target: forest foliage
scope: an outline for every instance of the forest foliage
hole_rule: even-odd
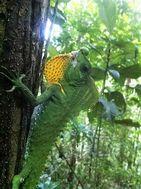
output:
[[[59,137],[46,163],[47,167],[38,188],[47,189],[75,189],[79,188],[88,189],[130,188],[137,189],[141,188],[141,132],[141,108],[141,54],[141,3],[137,0],[133,1],[121,0],[85,0],[81,1],[69,0],[65,1],[61,0],[58,5],[54,26],[50,43],[48,47],[48,53],[49,57],[62,53],[66,53],[79,49],[83,46],[89,48],[89,60],[93,66],[93,74],[100,96],[99,100],[95,107],[86,112],[82,112],[78,117],[68,123],[67,129]],[[51,1],[52,8],[56,1]]]

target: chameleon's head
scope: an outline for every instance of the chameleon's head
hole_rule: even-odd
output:
[[[91,67],[91,66],[87,58],[88,53],[89,55],[89,51],[88,49],[83,47],[84,48],[82,48],[78,51],[73,51],[71,52],[73,59],[75,63],[74,67],[76,66],[80,67],[81,70],[82,68],[82,72],[85,72],[90,71]],[[73,60],[72,63],[73,65]]]
[[[88,53],[89,55],[89,50],[88,49],[83,47],[84,48],[81,48],[79,52],[78,51],[77,60],[79,64],[78,66],[80,67],[80,71],[84,74],[88,75],[89,76],[91,71],[91,67],[92,68],[90,63],[88,59],[87,58]]]
[[[90,75],[91,71],[91,67],[92,68],[90,63],[88,59],[87,60],[87,56],[89,52],[87,48],[82,48],[78,51],[75,51],[71,52],[72,59],[71,63],[68,68],[66,74],[67,79],[71,80],[73,83],[73,79],[74,80],[78,81],[87,79]]]
[[[71,52],[72,58],[74,58],[75,59],[80,53],[84,55],[85,56],[87,56],[89,54],[89,50],[87,48],[83,47],[78,51],[73,51]]]
[[[45,64],[44,73],[45,78],[48,82],[49,84],[53,84],[60,83],[64,81],[71,82],[69,81],[73,82],[73,80],[77,80],[78,81],[88,78],[89,75],[90,77],[91,67],[91,66],[86,56],[87,56],[89,51],[86,48],[82,48],[78,51],[74,51],[68,54],[64,54],[56,56],[51,59]]]

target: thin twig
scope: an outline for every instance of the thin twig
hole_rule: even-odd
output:
[[[82,188],[83,189],[85,188],[83,185],[82,181],[80,179],[76,174],[74,170],[71,166],[65,155],[62,153],[62,150],[61,152],[59,147],[55,142],[55,145],[59,153],[61,153],[62,158],[66,161],[66,163],[76,178],[79,184]]]
[[[95,133],[93,137],[92,151],[93,149],[94,151],[95,144],[97,147],[97,149],[95,163],[95,170],[97,167],[97,162],[99,154],[100,140],[101,130],[103,118],[102,115],[102,109],[100,110],[101,112],[100,116],[101,115],[98,119],[98,121]],[[106,83],[107,76],[110,60],[111,51],[111,47],[110,43],[108,43],[107,50],[106,65],[105,69],[105,73],[104,77],[103,84],[100,95],[101,96],[103,95]],[[93,153],[91,153],[91,161],[90,165],[92,166],[92,161]],[[91,175],[91,168],[89,171],[89,178]],[[97,179],[96,176],[96,172],[95,175],[95,180]],[[96,136],[97,138],[97,143],[96,143],[95,139],[96,141]],[[96,180],[95,185],[97,185],[97,181]]]
[[[111,46],[109,42],[108,45],[107,50],[107,54],[106,63],[105,74],[103,82],[103,86],[101,92],[101,96],[103,94],[105,87],[107,76],[109,66],[110,60],[111,50]]]
[[[92,175],[92,167],[93,157],[96,140],[96,136],[98,131],[98,125],[95,130],[94,132],[93,130],[92,144],[91,148],[90,157],[89,170],[88,169],[89,175],[89,180]],[[91,129],[92,129],[92,128],[91,127]]]

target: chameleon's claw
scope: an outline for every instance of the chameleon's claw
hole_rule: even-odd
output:
[[[25,74],[21,74],[21,76],[20,77],[15,79],[11,79],[12,83],[14,84],[12,88],[9,90],[6,91],[8,92],[13,92],[18,86],[19,88],[19,83],[22,83],[22,80],[25,76]]]
[[[5,67],[4,66],[0,66],[0,68],[2,68],[4,70],[4,72],[7,72],[8,74],[5,74],[5,76],[8,76],[7,78],[9,79],[9,78],[16,78],[18,76],[13,71],[10,71]],[[3,73],[2,71],[1,73]],[[8,78],[8,77],[10,77]],[[9,76],[8,75],[9,75]],[[11,79],[10,80],[11,80]]]
[[[14,81],[9,77],[9,76],[2,72],[0,72],[1,75],[5,77],[12,82]],[[4,90],[7,92],[13,92],[15,90],[16,86],[14,86],[10,89],[8,90]],[[8,71],[7,69],[8,68],[2,67],[5,69]],[[8,73],[9,73],[10,72],[8,72]]]
[[[12,79],[7,75],[2,72],[0,72],[0,74],[7,78],[8,80],[12,81]]]
[[[8,73],[0,72],[0,74],[6,78],[13,83],[13,87],[10,89],[5,91],[8,92],[12,92],[18,87],[19,87],[22,82],[22,80],[25,76],[25,74],[21,74],[20,77],[16,76],[15,74],[11,72],[5,67],[1,66],[1,68],[2,68]]]
[[[14,86],[10,89],[8,90],[4,90],[7,92],[13,92],[16,88],[16,86]]]

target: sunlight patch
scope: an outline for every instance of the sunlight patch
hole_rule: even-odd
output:
[[[62,32],[62,29],[59,25],[55,24],[54,23],[53,28],[51,32],[51,39],[54,37],[59,37]],[[51,26],[51,22],[49,18],[47,21],[47,22],[45,30],[45,38],[47,41],[50,34]]]

